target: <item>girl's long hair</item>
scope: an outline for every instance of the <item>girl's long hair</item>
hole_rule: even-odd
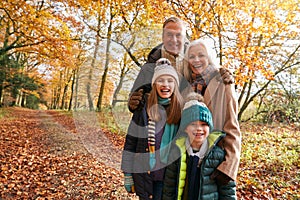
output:
[[[171,97],[170,98],[170,102],[169,107],[168,105],[166,109],[167,117],[167,123],[170,124],[178,124],[180,121],[181,115],[181,111],[183,104],[183,99],[179,91],[179,88],[177,84],[175,84],[174,91]],[[156,89],[156,83],[152,84],[152,89],[150,93],[148,98],[147,111],[149,118],[150,119],[156,122],[160,121],[162,118],[160,115],[159,110],[158,99],[158,95]]]

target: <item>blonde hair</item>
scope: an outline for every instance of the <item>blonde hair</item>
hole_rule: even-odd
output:
[[[216,53],[212,47],[209,48],[209,46],[211,46],[208,42],[200,39],[198,39],[191,42],[190,43],[187,47],[185,52],[184,57],[183,63],[180,68],[179,71],[184,77],[186,80],[191,81],[192,70],[190,69],[189,62],[189,52],[190,48],[195,46],[200,45],[204,48],[208,56],[208,61],[209,65],[211,65],[217,67],[217,66],[214,61],[216,58]]]
[[[171,97],[170,98],[170,104],[167,108],[166,110],[167,116],[167,123],[172,124],[178,124],[180,120],[181,116],[181,111],[183,104],[183,99],[180,93],[179,88],[177,84],[175,84],[174,91]],[[162,118],[159,113],[158,94],[156,88],[156,83],[152,84],[152,89],[148,97],[147,112],[150,119],[157,122],[161,120]]]

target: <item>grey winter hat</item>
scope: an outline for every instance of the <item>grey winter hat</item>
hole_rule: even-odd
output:
[[[157,60],[155,69],[154,70],[153,78],[152,79],[152,85],[153,85],[157,78],[163,75],[169,75],[173,77],[176,81],[177,85],[179,85],[179,78],[177,73],[175,69],[171,64],[171,63],[168,59],[164,58],[159,58],[161,59]]]

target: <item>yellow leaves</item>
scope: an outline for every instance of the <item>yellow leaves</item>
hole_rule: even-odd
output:
[[[233,67],[235,70],[236,83],[241,86],[247,83],[251,80],[263,79],[270,80],[274,80],[274,68],[270,64],[270,60],[269,56],[266,56],[265,52],[266,52],[265,48],[261,45],[260,41],[254,41],[250,34],[239,34],[238,41],[235,48],[225,49],[223,52],[226,58],[231,56],[232,60],[225,60],[224,64]]]
[[[44,7],[33,1],[0,1],[4,6],[6,11],[3,16],[3,20],[7,23],[0,27],[0,31],[3,32],[7,27],[11,27],[11,34],[7,36],[8,45],[13,45],[18,44],[22,46],[22,48],[15,46],[15,51],[26,52],[35,55],[36,59],[45,61],[45,59],[51,59],[60,58],[59,54],[63,58],[68,57],[65,55],[74,44],[75,43],[72,39],[72,31],[76,30],[76,26],[71,30],[67,23],[74,25],[75,17],[71,16],[66,17],[51,9],[53,2],[49,2],[42,4]],[[16,44],[16,38],[18,38],[18,42]]]

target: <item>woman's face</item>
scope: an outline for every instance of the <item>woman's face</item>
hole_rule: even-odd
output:
[[[198,44],[189,48],[188,57],[189,66],[193,73],[198,74],[202,73],[208,66],[209,63],[208,58],[207,52],[204,46]]]
[[[167,75],[162,75],[157,78],[155,82],[156,84],[156,90],[158,95],[162,98],[170,98],[172,95],[173,94],[176,82],[173,76]]]

